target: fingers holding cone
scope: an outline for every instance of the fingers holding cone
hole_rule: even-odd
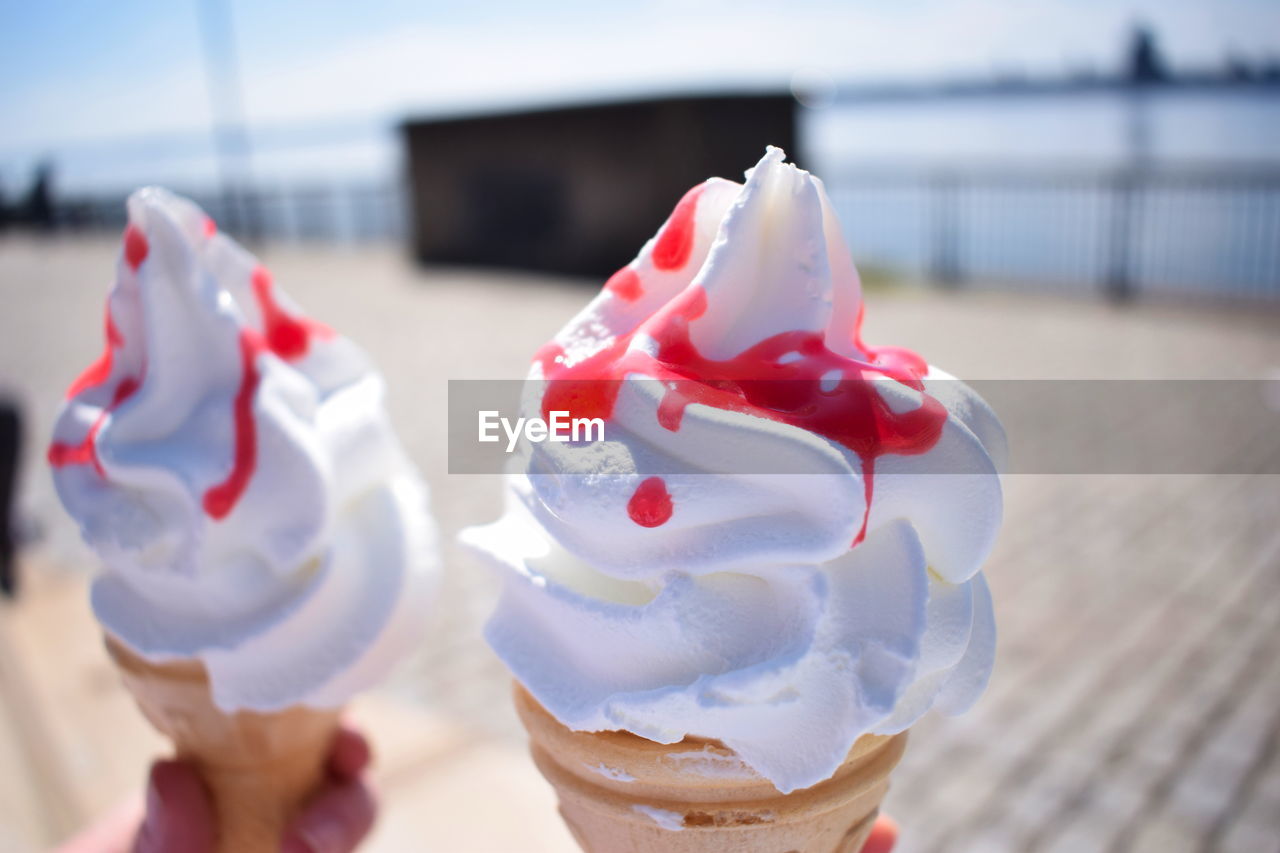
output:
[[[881,814],[877,818],[866,841],[864,842],[861,853],[889,853],[895,845],[899,831],[897,823],[887,815]]]
[[[149,776],[146,798],[146,813],[134,846],[135,853],[169,853],[180,850],[192,853],[214,853],[217,821],[209,794],[197,771],[188,763],[176,760],[166,760],[153,763]]]
[[[326,766],[327,780],[302,812],[287,829],[280,848],[287,853],[350,853],[371,829],[377,811],[374,795],[363,775],[372,760],[368,741],[356,730],[344,725],[336,732]],[[132,848],[134,853],[212,853],[216,849],[217,821],[210,795],[195,767],[181,760],[163,760],[152,765],[147,788],[145,816]],[[59,853],[96,853],[108,847],[69,847]]]
[[[376,817],[376,798],[364,774],[372,758],[370,746],[360,733],[346,725],[342,725],[335,736],[327,764],[328,779],[304,811],[287,827],[282,844],[283,853],[350,853],[371,830]]]

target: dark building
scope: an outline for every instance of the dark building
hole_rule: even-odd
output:
[[[789,94],[668,98],[452,119],[412,121],[404,126],[411,180],[413,249],[421,261],[507,266],[604,276],[626,263],[658,227],[685,190],[712,175],[738,180],[772,143],[795,155],[796,102]]]

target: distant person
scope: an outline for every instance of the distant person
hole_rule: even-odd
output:
[[[19,211],[19,221],[46,231],[51,230],[55,225],[54,206],[52,198],[53,165],[46,160],[37,167],[33,184]]]
[[[8,596],[14,596],[17,586],[15,559],[16,525],[13,508],[21,443],[21,422],[18,407],[13,401],[0,397],[0,592]]]
[[[1155,33],[1150,27],[1144,24],[1140,24],[1134,28],[1129,44],[1127,68],[1129,80],[1134,83],[1148,83],[1164,81],[1168,76],[1166,65],[1157,45]]]

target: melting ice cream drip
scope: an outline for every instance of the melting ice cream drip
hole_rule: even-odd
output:
[[[610,419],[624,378],[635,375],[660,379],[668,389],[656,412],[659,424],[673,432],[679,431],[685,408],[696,403],[785,423],[828,438],[859,455],[867,505],[854,546],[863,540],[873,498],[876,459],[886,454],[917,455],[929,451],[939,439],[948,410],[923,390],[929,364],[914,352],[898,347],[873,348],[861,343],[862,305],[850,335],[858,355],[844,355],[827,347],[828,328],[784,330],[763,339],[729,359],[714,359],[701,353],[689,330],[707,311],[709,296],[698,278],[684,290],[637,325],[585,358],[571,359],[556,340],[542,348],[535,358],[547,383],[542,402],[543,419],[553,411],[568,411],[571,417]],[[656,239],[652,251],[653,267],[675,273],[689,263],[701,185],[683,196]],[[876,385],[887,379],[921,393],[922,405],[900,413],[888,406]],[[626,301],[634,301],[644,290],[630,265],[614,275],[605,287]],[[747,184],[764,181],[772,169],[784,168],[778,156],[765,158]],[[642,490],[652,488],[648,479],[637,489],[636,501],[645,502]],[[738,249],[727,240],[718,247],[725,253]],[[656,526],[633,515],[639,525]]]

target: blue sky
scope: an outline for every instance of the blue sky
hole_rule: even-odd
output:
[[[1186,65],[1217,62],[1229,47],[1254,57],[1280,54],[1280,5],[1273,0],[1102,2],[1098,0],[1012,0],[857,2],[645,2],[432,3],[385,0],[327,2],[232,0],[250,116],[255,121],[314,119],[386,113],[478,100],[549,98],[583,92],[703,84],[784,82],[799,65],[819,65],[839,77],[900,77],[1019,68],[1051,70],[1078,64],[1113,65],[1122,31],[1139,17],[1156,24],[1167,53]],[[39,2],[0,0],[0,149],[82,139],[204,127],[208,119],[196,0],[161,2],[70,0]]]
[[[227,0],[234,16],[248,119],[256,126],[389,121],[416,111],[725,85],[782,86],[802,67],[817,67],[841,80],[894,79],[1015,71],[1050,72],[1085,66],[1106,70],[1116,66],[1125,30],[1137,19],[1154,23],[1167,56],[1182,66],[1216,65],[1229,49],[1254,59],[1280,57],[1280,4],[1275,0],[966,0],[898,0],[878,3],[823,0],[663,0],[618,4],[595,2],[455,2],[268,0]],[[200,1],[0,0],[0,172],[48,151],[105,141],[203,132],[211,122],[199,28]]]

